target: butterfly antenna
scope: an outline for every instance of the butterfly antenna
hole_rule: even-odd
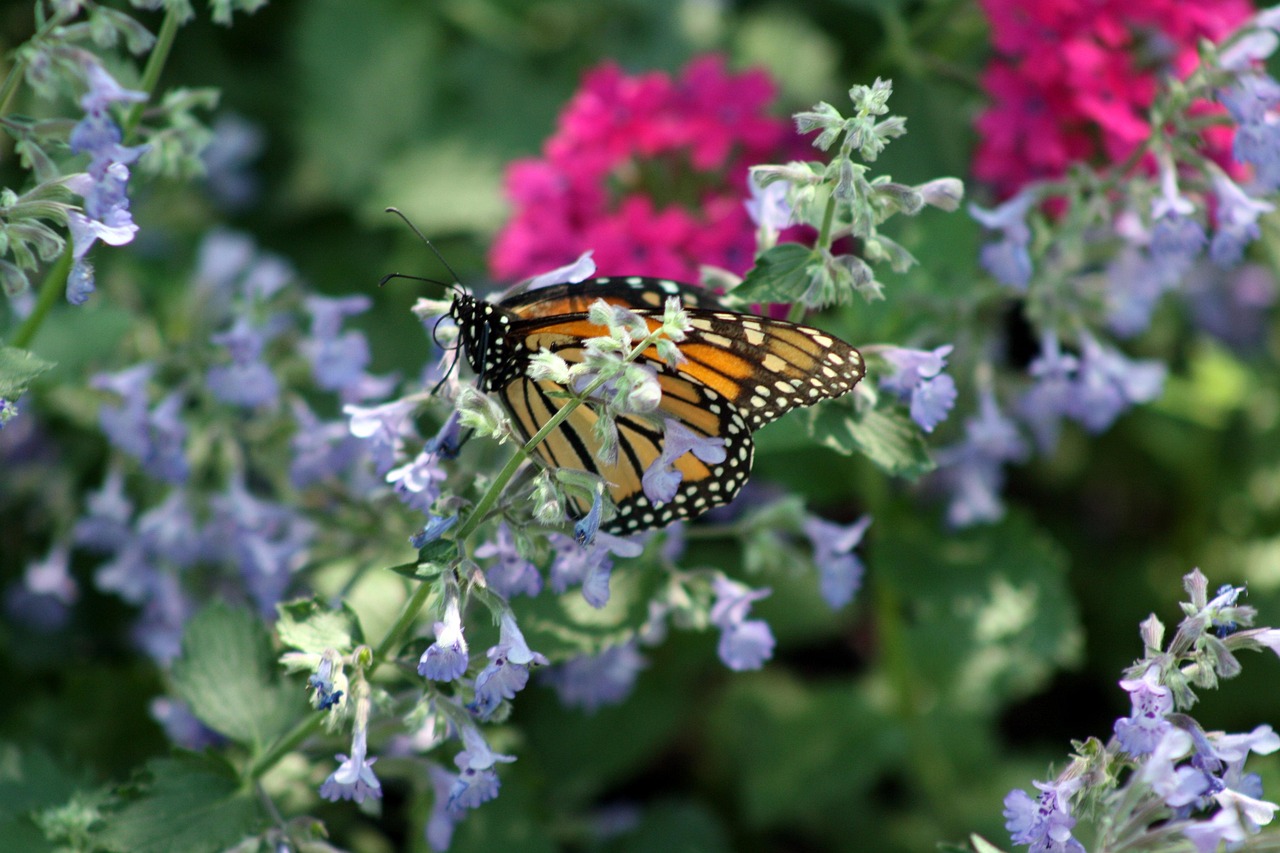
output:
[[[432,251],[454,278],[454,281],[460,288],[462,283],[456,272],[440,252],[407,217],[402,211],[395,207],[388,207],[384,211],[398,216],[428,248]]]

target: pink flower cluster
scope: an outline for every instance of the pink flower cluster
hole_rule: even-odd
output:
[[[763,70],[729,73],[721,56],[695,58],[675,79],[659,71],[629,77],[612,62],[591,69],[559,118],[557,130],[545,144],[543,157],[515,161],[506,173],[506,189],[515,213],[497,236],[490,254],[491,273],[502,280],[526,277],[563,265],[590,248],[600,274],[640,274],[697,281],[700,264],[716,265],[740,274],[753,263],[754,227],[744,207],[748,166],[799,155],[798,140],[788,122],[765,114],[776,88]]]
[[[1119,163],[1129,156],[1150,134],[1146,113],[1154,98],[1158,75],[1171,74],[1183,79],[1197,64],[1196,44],[1201,37],[1217,41],[1240,25],[1253,11],[1247,0],[980,0],[992,27],[992,39],[996,53],[982,80],[992,102],[976,121],[981,138],[973,166],[977,177],[993,185],[1002,196],[1010,195],[1031,180],[1060,177],[1072,163]],[[1210,157],[1229,163],[1230,131],[1217,129],[1205,137]]]

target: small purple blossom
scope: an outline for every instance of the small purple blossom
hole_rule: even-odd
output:
[[[348,471],[359,456],[360,443],[349,431],[346,423],[341,420],[322,422],[302,400],[294,399],[290,401],[296,428],[290,443],[292,457],[289,469],[290,484],[299,489],[337,477]]]
[[[231,363],[212,366],[206,374],[206,384],[215,398],[227,404],[250,409],[262,406],[275,407],[279,396],[279,383],[269,367],[260,359],[268,339],[261,330],[253,327],[241,316],[229,331],[213,335],[212,343],[226,348]]]
[[[465,812],[461,807],[450,808],[450,793],[458,777],[433,762],[427,767],[433,791],[433,799],[432,810],[424,828],[425,839],[432,850],[441,853],[449,848],[457,822]]]
[[[602,517],[603,503],[603,484],[599,484],[594,491],[592,504],[587,514],[575,522],[573,538],[578,545],[588,547],[593,545],[597,536]]]
[[[1071,829],[1076,822],[1070,813],[1069,799],[1082,783],[1078,778],[1068,781],[1048,783],[1034,782],[1041,793],[1034,799],[1022,789],[1012,790],[1004,799],[1006,827],[1014,844],[1029,845],[1031,853],[1086,853],[1083,845],[1072,837]]]
[[[593,250],[584,251],[574,262],[539,275],[529,280],[523,290],[533,290],[564,283],[578,283],[594,275],[596,271],[596,265],[592,258]]]
[[[723,663],[733,671],[759,670],[772,655],[775,641],[767,622],[747,618],[753,603],[772,594],[770,589],[754,590],[742,584],[719,575],[712,584],[717,597],[709,614],[710,622],[722,631],[717,651]]]
[[[723,438],[699,435],[679,421],[669,418],[664,420],[664,434],[662,452],[645,471],[642,477],[642,485],[645,496],[655,505],[661,505],[674,499],[685,474],[674,465],[685,453],[692,452],[697,459],[710,464],[722,463],[726,459],[725,442]]]
[[[609,583],[613,566],[611,555],[626,557],[638,556],[643,551],[643,544],[631,538],[626,538],[598,531],[593,544],[581,545],[573,538],[559,534],[551,534],[548,540],[556,552],[549,573],[549,585],[554,592],[561,594],[574,584],[581,584],[584,599],[592,606],[598,608],[604,607],[610,596]]]
[[[501,616],[499,643],[485,652],[490,662],[477,676],[475,682],[475,700],[472,707],[481,719],[487,719],[503,699],[510,700],[528,683],[530,667],[549,663],[544,656],[530,649],[518,627],[513,614],[508,610]]]
[[[404,439],[414,434],[412,415],[419,406],[416,400],[401,399],[373,407],[362,407],[348,404],[343,407],[343,411],[349,418],[349,428],[352,435],[367,442],[369,451],[379,475],[386,475],[392,468],[403,449]]]
[[[1062,351],[1057,334],[1047,330],[1042,337],[1040,353],[1029,365],[1028,372],[1035,383],[1022,397],[1018,406],[1019,413],[1031,428],[1041,453],[1050,453],[1058,443],[1061,419],[1071,408],[1079,362],[1075,356]]]
[[[1144,755],[1153,751],[1163,736],[1173,726],[1166,718],[1173,708],[1172,691],[1160,683],[1158,669],[1154,667],[1147,670],[1140,679],[1128,679],[1119,681],[1120,687],[1130,694],[1132,709],[1130,716],[1118,720],[1115,725],[1115,732],[1123,748],[1132,756]]]
[[[1008,462],[1022,461],[1029,455],[1029,449],[1013,420],[1003,414],[993,393],[985,388],[979,394],[979,416],[965,420],[965,438],[958,444],[940,450],[937,455],[939,466],[938,479],[951,496],[947,512],[948,522],[954,526],[961,527],[984,521],[996,521],[1004,515],[1004,507],[1000,494],[1004,478],[1003,465]]]
[[[87,153],[90,158],[87,172],[70,176],[64,180],[64,186],[84,199],[83,212],[71,211],[68,216],[73,248],[73,264],[68,280],[67,299],[73,304],[82,304],[93,289],[93,270],[86,257],[93,243],[99,239],[110,245],[124,245],[132,240],[137,230],[129,211],[129,201],[126,194],[129,171],[127,167],[145,151],[147,146],[128,147],[121,145],[122,132],[108,114],[109,105],[118,102],[146,102],[147,94],[122,88],[96,60],[85,63],[85,75],[88,88],[80,103],[86,114],[72,129],[68,142],[73,153]]]
[[[946,357],[953,350],[953,345],[944,345],[930,351],[893,347],[885,347],[880,353],[893,370],[881,380],[881,387],[909,401],[911,417],[925,432],[931,432],[946,417],[956,401],[957,393],[954,381],[949,375],[942,372],[946,365]]]
[[[454,758],[460,772],[450,788],[447,805],[451,811],[460,811],[467,808],[475,808],[497,796],[501,784],[494,768],[495,763],[509,763],[515,761],[514,757],[493,752],[474,725],[465,725],[459,730],[465,749]]]
[[[70,547],[63,543],[54,545],[43,559],[28,564],[20,580],[7,590],[6,605],[11,618],[37,630],[51,631],[64,627],[70,615],[70,608],[79,599],[79,586],[69,572],[70,560]]]
[[[397,496],[405,505],[426,513],[441,495],[441,485],[447,477],[447,471],[442,467],[440,455],[425,447],[412,461],[387,472],[385,479],[393,488]]]
[[[1261,235],[1258,220],[1262,214],[1272,212],[1275,208],[1271,203],[1251,197],[1224,173],[1215,169],[1212,178],[1218,203],[1217,214],[1217,227],[1210,244],[1209,255],[1212,261],[1222,266],[1233,266],[1241,260],[1245,247]]]
[[[1099,433],[1108,428],[1121,413],[1132,405],[1149,402],[1157,398],[1162,391],[1167,368],[1160,362],[1153,360],[1132,361],[1117,350],[1103,345],[1086,332],[1081,339],[1082,355],[1077,379],[1068,402],[1068,413],[1090,432]]]
[[[495,558],[496,562],[485,569],[485,578],[489,587],[508,600],[518,594],[536,596],[542,590],[542,579],[537,567],[520,553],[516,539],[510,527],[503,521],[498,527],[493,540],[482,544],[474,550],[474,555],[480,559]]]
[[[237,565],[252,597],[264,614],[271,614],[285,593],[293,574],[305,561],[308,547],[316,533],[316,526],[288,505],[254,497],[239,478],[235,478],[224,493],[213,496],[210,501],[213,512],[208,534],[209,548],[213,555]]]
[[[319,793],[321,797],[335,803],[339,800],[353,800],[357,803],[361,803],[367,798],[380,799],[382,795],[381,785],[372,767],[377,758],[367,758],[367,725],[356,723],[350,757],[340,753],[336,757],[342,764],[322,783]]]
[[[1277,109],[1280,105],[1280,83],[1261,71],[1251,68],[1239,75],[1233,85],[1219,92],[1219,99],[1238,124],[1233,139],[1233,157],[1239,162],[1254,165],[1254,179],[1260,192],[1268,192],[1280,187],[1280,122],[1277,118]],[[1275,35],[1271,34],[1271,39],[1274,47]]]
[[[987,244],[980,250],[980,263],[997,281],[1024,293],[1034,272],[1028,248],[1032,232],[1026,222],[1026,216],[1039,199],[1034,192],[1024,191],[995,208],[988,210],[973,204],[969,204],[970,215],[988,229],[1001,232],[1003,238],[997,242]]]
[[[457,591],[454,586],[446,587],[446,602],[443,620],[435,623],[435,642],[422,654],[418,667],[418,674],[430,680],[446,682],[460,678],[465,672],[469,663],[467,643],[464,636]]]
[[[600,707],[619,704],[632,692],[640,670],[647,666],[647,661],[638,651],[633,641],[608,648],[595,655],[581,655],[556,666],[547,675],[564,706],[581,708],[588,713],[593,713]]]
[[[343,320],[347,317],[362,313],[372,304],[367,296],[358,295],[339,298],[312,296],[306,297],[306,305],[312,316],[310,335],[302,344],[302,350],[312,364],[313,377],[318,385],[325,390],[341,392],[347,397],[346,391],[357,384],[363,376],[370,360],[368,343],[363,333],[353,330],[341,331]]]
[[[865,515],[850,525],[839,525],[815,516],[807,517],[803,523],[804,532],[811,542],[820,580],[820,589],[824,599],[832,609],[838,609],[847,605],[860,588],[865,568],[853,549],[859,545],[872,520],[871,516]]]
[[[792,224],[793,210],[786,198],[790,184],[784,180],[776,180],[762,187],[754,174],[748,182],[750,198],[743,203],[748,214],[762,238],[760,242],[766,247],[776,242],[778,233]]]

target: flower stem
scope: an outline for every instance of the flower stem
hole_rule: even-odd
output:
[[[21,325],[11,341],[11,345],[18,348],[25,348],[29,346],[59,295],[65,292],[65,287],[72,263],[72,243],[67,241],[64,251],[49,271],[40,287],[39,298],[32,312]]]
[[[0,116],[7,114],[11,102],[26,71],[27,63],[26,56],[19,52],[19,57],[9,71],[0,87]],[[28,44],[36,43],[45,37],[57,27],[62,25],[67,18],[62,12],[56,11],[28,40]]]
[[[180,25],[180,14],[175,4],[171,5],[163,21],[154,47],[149,57],[140,83],[141,89],[150,96],[158,84],[159,78],[171,49]],[[131,108],[124,121],[122,130],[126,139],[137,129],[147,102],[137,102]]]

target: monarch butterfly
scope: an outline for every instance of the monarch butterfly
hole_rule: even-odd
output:
[[[664,433],[653,416],[626,414],[617,417],[619,452],[613,464],[604,461],[593,428],[598,417],[589,405],[580,405],[535,450],[549,467],[584,470],[601,476],[617,511],[600,529],[624,536],[695,516],[732,500],[747,480],[753,460],[752,432],[790,410],[850,392],[866,371],[857,349],[813,327],[730,311],[704,290],[670,280],[634,277],[607,277],[513,293],[493,304],[459,291],[449,312],[458,325],[461,348],[485,390],[498,396],[526,443],[559,409],[565,388],[553,381],[528,378],[529,358],[544,347],[572,364],[582,360],[585,339],[606,334],[606,328],[588,320],[588,307],[597,300],[629,309],[646,320],[661,320],[666,297],[679,296],[692,326],[679,348],[685,359],[673,368],[654,355],[650,360],[662,392],[658,416],[680,422],[696,436],[723,439],[725,455],[723,463],[705,462],[689,451],[672,463],[682,477],[672,499],[659,505],[649,499],[642,485],[643,474],[662,454]]]

